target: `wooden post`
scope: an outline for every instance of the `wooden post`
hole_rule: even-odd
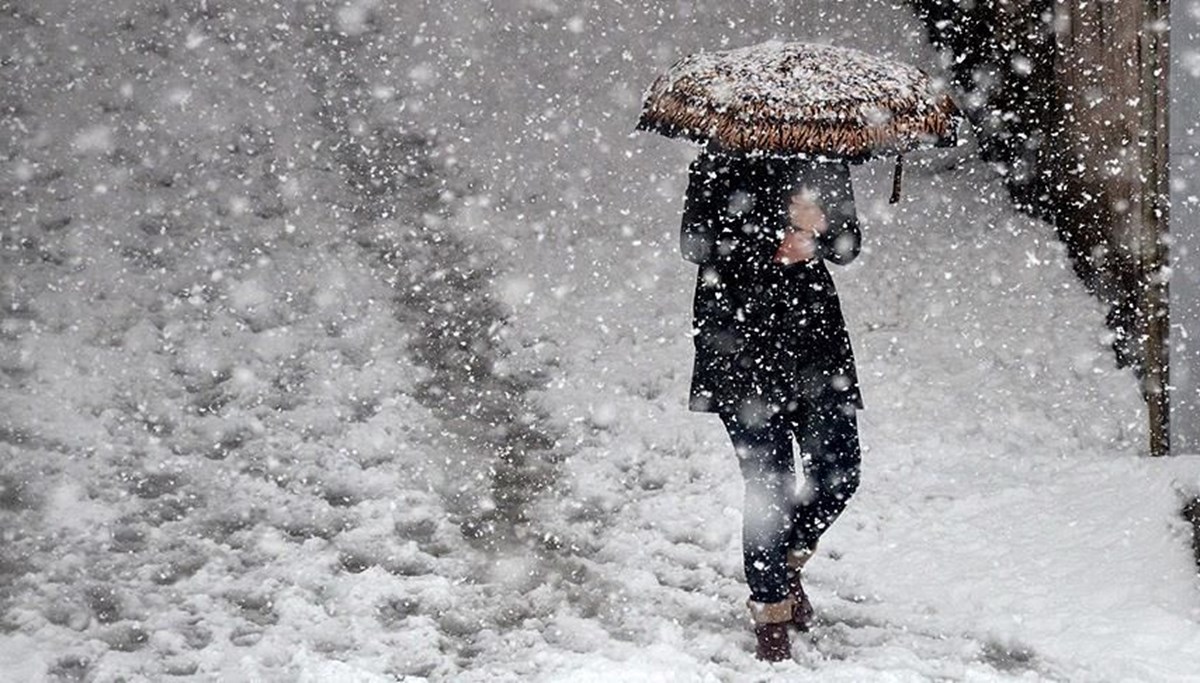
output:
[[[1169,256],[1168,245],[1169,173],[1168,120],[1169,98],[1168,84],[1169,62],[1169,0],[1142,0],[1142,22],[1139,35],[1140,77],[1140,223],[1137,240],[1141,290],[1138,297],[1138,317],[1143,325],[1144,365],[1142,388],[1148,409],[1150,449],[1152,457],[1170,454],[1169,329]]]

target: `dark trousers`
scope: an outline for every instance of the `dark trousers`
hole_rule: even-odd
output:
[[[787,554],[789,550],[810,550],[843,510],[859,484],[861,456],[855,406],[808,405],[795,412],[775,414],[765,421],[748,422],[728,413],[721,415],[736,452],[745,485],[743,540],[744,566],[752,600],[762,603],[779,602],[787,596]],[[800,445],[804,477],[797,481],[793,440]]]

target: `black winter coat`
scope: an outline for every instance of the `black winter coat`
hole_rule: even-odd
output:
[[[804,410],[814,405],[862,407],[853,353],[835,287],[823,260],[846,265],[859,254],[861,239],[847,164],[754,155],[730,155],[704,150],[691,166],[681,230],[682,257],[699,265],[694,300],[694,334],[695,358],[689,401],[690,410],[766,416],[774,412]],[[825,214],[828,228],[817,241],[817,255],[809,261],[785,266],[771,261],[788,226],[788,203],[797,191],[810,192]]]

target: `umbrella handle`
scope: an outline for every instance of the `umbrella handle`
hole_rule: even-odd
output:
[[[898,202],[900,197],[902,177],[903,159],[902,155],[897,155],[893,179],[892,192],[889,203],[894,204]]]

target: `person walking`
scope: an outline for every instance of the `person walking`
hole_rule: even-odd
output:
[[[834,284],[824,262],[846,265],[860,253],[861,241],[848,165],[843,161],[750,152],[729,153],[709,144],[691,165],[679,240],[683,258],[698,265],[693,309],[695,357],[688,408],[718,414],[728,433],[745,483],[743,557],[758,658],[777,662],[791,657],[788,626],[807,632],[813,622],[813,610],[801,582],[801,570],[857,488],[860,475],[860,450],[856,411],[863,408],[851,344]]]

